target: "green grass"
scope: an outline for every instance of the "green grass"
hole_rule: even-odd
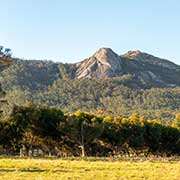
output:
[[[76,159],[36,159],[4,158],[0,158],[0,180],[122,180],[139,180],[143,179],[160,180],[180,180],[180,161],[162,161],[158,160],[153,162],[149,160],[141,161],[142,160],[134,161],[113,161],[109,159],[88,159],[84,160]]]

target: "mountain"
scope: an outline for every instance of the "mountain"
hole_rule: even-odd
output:
[[[78,109],[82,109],[86,111],[101,111],[104,113],[121,116],[122,115],[127,115],[133,112],[137,112],[145,116],[153,118],[159,118],[160,120],[169,122],[173,118],[174,114],[180,110],[180,66],[175,64],[170,61],[159,58],[137,50],[128,52],[122,55],[119,55],[109,48],[101,48],[90,57],[77,63],[71,64],[55,63],[51,61],[31,60],[25,60],[14,58],[13,62],[10,67],[0,72],[0,80],[7,95],[10,104],[22,104],[29,100],[37,104],[43,104],[60,106],[65,111],[74,111]]]
[[[119,56],[109,48],[100,48],[95,54],[89,58],[79,63],[75,64],[76,68],[77,68],[76,70],[75,77],[79,79],[82,78],[105,78],[117,76],[122,74],[122,65],[121,67],[122,62],[122,58]]]
[[[180,66],[177,65],[167,60],[161,59],[138,50],[136,51],[130,51],[123,55],[119,56],[109,48],[100,48],[94,55],[87,59],[81,62],[76,64],[76,69],[75,78],[94,78],[99,79],[116,77],[121,76],[128,74],[131,74],[134,82],[134,86],[137,88],[148,87],[152,87],[173,86],[180,85]]]
[[[29,60],[14,59],[13,64],[4,72],[0,74],[0,79],[6,88],[12,86],[10,85],[15,85],[19,87],[27,87],[31,89],[41,89],[53,84],[53,82],[59,79],[97,79],[119,78],[123,79],[124,85],[129,86],[127,87],[142,89],[140,88],[163,87],[171,87],[180,85],[180,66],[173,63],[167,60],[161,59],[143,52],[139,51],[130,51],[125,54],[120,56],[114,52],[109,48],[101,48],[90,57],[78,63],[71,64],[55,63],[51,61],[47,61]],[[6,80],[7,76],[9,77],[8,82]]]

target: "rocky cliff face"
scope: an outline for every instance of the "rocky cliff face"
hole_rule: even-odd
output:
[[[75,74],[76,78],[80,79],[81,78],[104,78],[116,76],[122,74],[122,68],[121,66],[122,62],[122,58],[119,56],[109,48],[100,48],[95,54],[89,58],[81,62],[76,64],[76,72]]]

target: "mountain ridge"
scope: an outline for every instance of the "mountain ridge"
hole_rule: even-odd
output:
[[[129,51],[126,53],[120,56],[125,57],[129,59],[142,61],[146,61],[146,59],[151,60],[147,62],[151,63],[155,63],[157,65],[162,65],[161,63],[165,64],[164,67],[169,68],[175,69],[175,70],[180,67],[180,66],[169,60],[157,57],[152,55],[145,52],[143,52],[139,50],[134,50],[136,51]]]
[[[62,108],[65,112],[74,111],[78,109],[81,109],[85,111],[101,111],[118,116],[131,114],[133,111],[149,118],[155,119],[157,118],[163,121],[167,121],[173,117],[175,112],[179,112],[180,102],[180,66],[172,64],[169,60],[168,62],[156,57],[138,51],[131,53],[130,57],[124,57],[123,55],[119,55],[108,48],[102,48],[88,58],[80,62],[71,64],[63,63],[55,63],[51,61],[31,60],[14,59],[11,66],[0,72],[0,81],[4,90],[10,106],[14,104],[21,105],[28,101],[38,104],[58,106]],[[89,72],[87,74],[82,72],[89,68]],[[9,113],[11,108],[6,108],[6,112]],[[114,67],[116,71],[112,71]]]
[[[17,77],[17,79],[11,81],[21,87],[24,81],[28,82],[27,84],[31,89],[35,88],[36,89],[43,87],[47,87],[48,85],[52,85],[54,81],[65,78],[72,79],[103,79],[121,77],[126,77],[126,81],[125,85],[136,88],[166,87],[179,86],[180,84],[180,66],[175,64],[168,60],[165,60],[143,52],[138,50],[133,51],[129,51],[123,55],[119,55],[109,48],[100,48],[90,57],[76,63],[69,64],[67,63],[54,63],[53,61],[31,60],[28,61],[15,58],[10,68],[6,69],[4,73],[0,73],[0,79],[4,84],[6,88],[7,86],[3,80],[6,74],[11,77]],[[38,81],[40,85],[37,87],[35,87],[36,81]],[[127,77],[129,78],[127,81]]]
[[[96,78],[100,79],[105,78],[109,78],[121,76],[125,74],[132,74],[142,83],[146,84],[151,83],[162,86],[169,85],[167,86],[180,85],[180,66],[168,60],[156,57],[147,53],[142,52],[139,50],[129,51],[123,55],[119,55],[109,48],[101,48],[90,57],[78,63],[75,63],[76,69],[74,78]],[[174,76],[175,78],[177,80],[174,80]]]

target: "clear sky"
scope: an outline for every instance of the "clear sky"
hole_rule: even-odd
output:
[[[0,0],[1,5],[0,16],[1,20],[0,31],[0,44],[12,49],[15,56],[20,57],[34,59],[50,59],[55,61],[70,62],[74,62],[79,61],[95,52],[99,47],[110,47],[119,54],[122,54],[129,50],[136,49],[153,54],[157,56],[169,59],[180,65],[180,0]]]

